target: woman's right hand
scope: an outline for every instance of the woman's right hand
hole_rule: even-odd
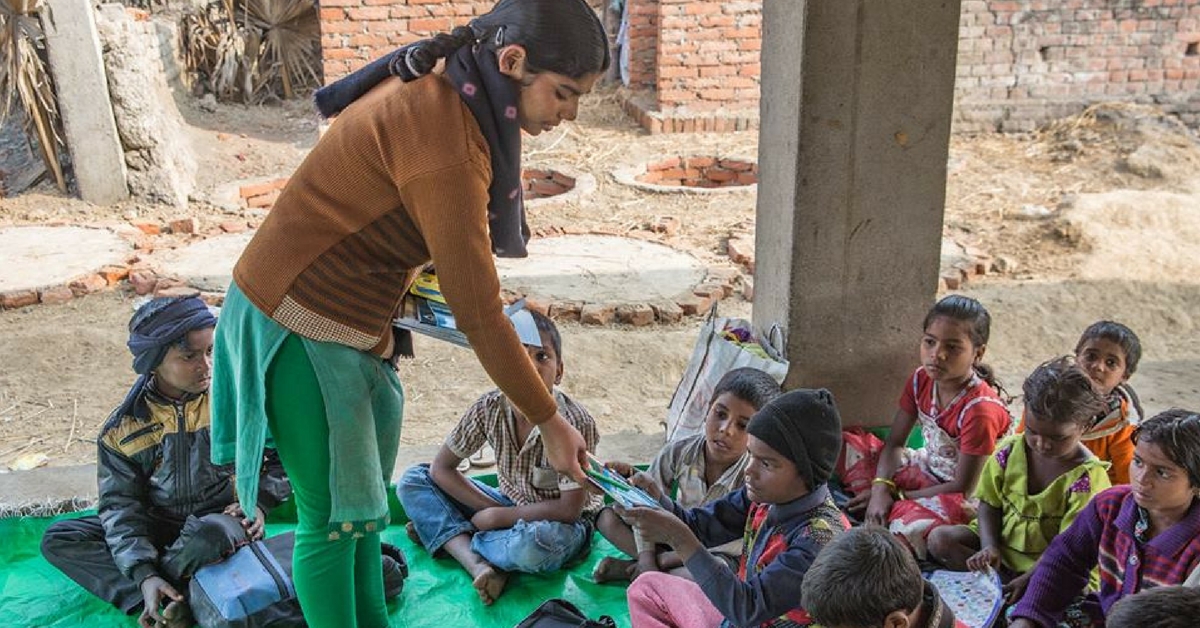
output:
[[[550,419],[538,425],[548,461],[555,470],[568,476],[583,487],[588,485],[582,465],[587,464],[587,453],[586,443],[579,431],[569,424],[557,411]]]
[[[871,497],[865,512],[864,518],[866,523],[875,525],[886,526],[887,520],[895,500],[883,485],[875,485],[871,493]]]
[[[997,568],[1000,563],[1000,553],[999,549],[993,546],[989,546],[983,548],[967,559],[966,564],[971,571],[986,571],[990,568]]]

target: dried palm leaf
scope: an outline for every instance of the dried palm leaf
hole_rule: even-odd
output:
[[[56,183],[61,191],[66,192],[66,184],[59,159],[63,141],[58,133],[59,119],[56,98],[50,76],[43,59],[45,49],[44,34],[36,15],[41,8],[39,0],[0,0],[0,96],[4,106],[0,110],[0,125],[7,119],[14,102],[19,103],[24,113],[30,138],[36,133],[39,148],[44,161],[55,177]]]
[[[284,98],[292,98],[299,89],[320,85],[321,77],[318,67],[320,55],[320,29],[318,15],[311,0],[245,0],[246,29],[261,32],[261,45],[255,58],[255,87],[253,95],[260,96],[266,91],[272,91],[277,80]],[[251,50],[248,44],[247,53]]]

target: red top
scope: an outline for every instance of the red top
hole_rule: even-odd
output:
[[[958,442],[960,451],[965,454],[983,456],[992,454],[996,443],[1010,428],[1011,418],[1005,405],[994,389],[977,375],[973,375],[970,381],[946,408],[937,408],[934,381],[923,368],[917,368],[911,380],[911,385],[906,387],[899,401],[900,408],[914,416],[921,414],[934,418],[938,426]]]

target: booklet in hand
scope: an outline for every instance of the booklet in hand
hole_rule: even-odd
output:
[[[623,477],[589,454],[588,463],[584,469],[589,480],[617,503],[626,508],[639,507],[661,508],[660,503],[644,491],[632,485]]]

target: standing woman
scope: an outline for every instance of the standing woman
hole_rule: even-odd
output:
[[[561,416],[503,311],[492,255],[523,257],[528,233],[521,201],[520,131],[536,135],[576,116],[580,95],[589,92],[610,61],[603,25],[585,0],[500,0],[490,12],[451,32],[412,44],[317,92],[321,113],[336,119],[293,176],[235,267],[217,335],[213,389],[214,461],[237,463],[239,494],[246,512],[254,512],[254,488],[264,443],[271,437],[292,482],[299,515],[294,558],[294,581],[309,626],[313,628],[374,628],[388,625],[381,578],[379,530],[388,523],[386,489],[398,448],[403,400],[400,383],[387,361],[397,350],[391,326],[411,271],[431,260],[436,266],[441,290],[485,370],[502,391],[540,430],[551,466],[582,481],[585,441]],[[443,58],[445,71],[430,73]]]

